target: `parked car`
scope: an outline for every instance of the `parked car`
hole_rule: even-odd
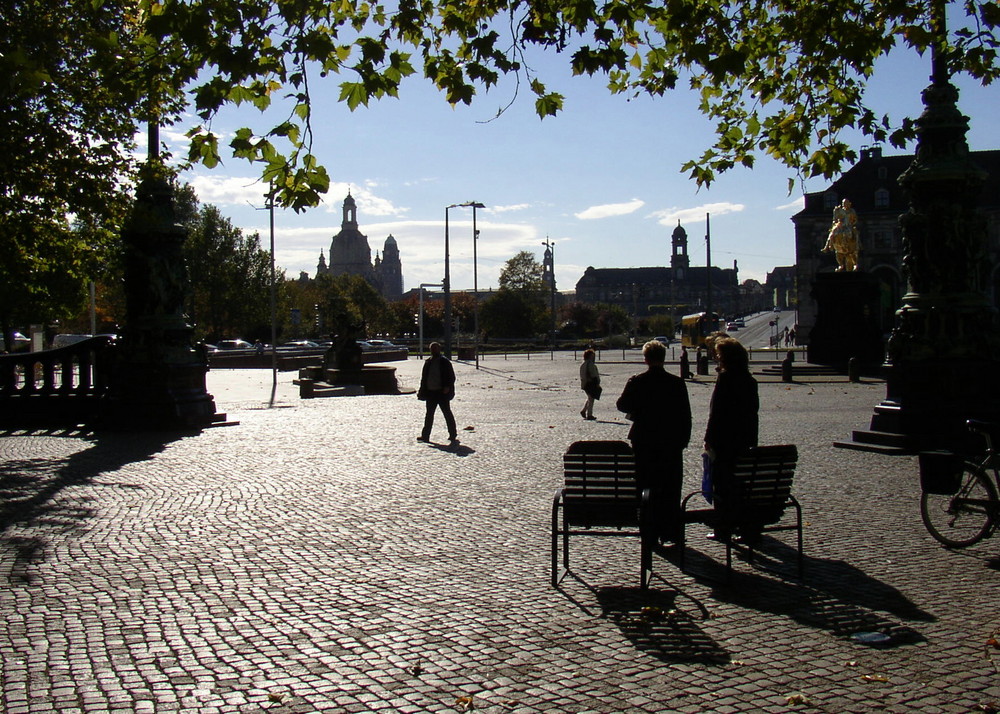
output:
[[[663,345],[668,346],[671,344],[671,338],[667,336],[655,336],[654,340],[662,343]]]
[[[254,346],[253,344],[241,339],[233,339],[229,340],[222,340],[217,343],[216,348],[217,351],[248,350],[252,350]]]
[[[52,348],[55,349],[65,347],[91,338],[94,335],[86,334],[58,334],[53,337]]]
[[[30,350],[31,341],[21,333],[16,331],[12,333],[12,350],[15,352],[21,352]],[[4,349],[6,345],[0,345],[0,349]]]
[[[283,344],[278,347],[278,351],[289,351],[313,349],[317,349],[321,346],[317,343],[309,340],[297,340],[295,341],[291,341]]]
[[[376,339],[371,339],[366,341],[372,348],[377,349],[393,349],[398,346],[388,340]]]

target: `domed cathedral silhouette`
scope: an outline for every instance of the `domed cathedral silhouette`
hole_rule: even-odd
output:
[[[381,257],[376,253],[373,264],[367,236],[359,230],[356,201],[349,192],[343,203],[341,229],[332,239],[329,251],[329,260],[321,253],[317,267],[317,276],[322,274],[334,276],[345,275],[360,275],[387,300],[398,300],[403,294],[403,278],[399,251],[396,239],[391,234],[386,238]]]

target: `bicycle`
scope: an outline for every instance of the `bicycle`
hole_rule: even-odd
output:
[[[969,460],[958,454],[949,452],[926,452],[919,455],[922,494],[920,504],[921,518],[931,536],[947,547],[958,548],[970,546],[993,534],[1000,524],[1000,454],[993,449],[994,437],[1000,435],[1000,424],[969,420],[965,423],[971,431],[980,435],[985,439],[986,449],[981,461]]]

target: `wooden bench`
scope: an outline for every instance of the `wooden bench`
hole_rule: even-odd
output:
[[[649,498],[648,489],[640,497],[637,492],[635,457],[630,445],[623,441],[579,441],[572,444],[563,457],[565,485],[555,492],[552,508],[551,535],[552,585],[557,586],[569,570],[569,538],[576,535],[636,537],[640,540],[641,561],[640,586],[647,588],[652,568],[652,544],[643,535],[642,521]],[[561,570],[558,555],[561,540],[562,564]]]
[[[795,445],[757,446],[737,461],[729,503],[724,515],[714,508],[688,510],[690,499],[703,494],[700,490],[684,497],[681,506],[682,530],[679,558],[680,567],[683,572],[686,546],[686,526],[690,523],[702,523],[715,529],[726,546],[726,559],[727,577],[732,575],[732,548],[737,545],[746,548],[749,560],[753,558],[755,539],[751,537],[741,544],[734,543],[732,534],[741,532],[753,534],[790,530],[797,532],[797,561],[799,578],[803,577],[803,539],[801,506],[790,492],[797,462],[797,449]],[[794,509],[794,522],[788,522],[784,517],[789,506]]]

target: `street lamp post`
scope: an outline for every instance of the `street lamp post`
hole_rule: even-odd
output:
[[[477,246],[479,235],[476,220],[476,212],[477,208],[485,208],[484,204],[477,202],[470,202],[473,212],[473,259],[474,281],[474,344],[476,369],[479,370],[479,308],[478,285],[477,254]]]
[[[475,284],[474,289],[478,289],[476,269],[476,242],[478,235],[476,228],[476,209],[486,207],[480,202],[468,201],[463,203],[453,204],[446,207],[445,232],[445,270],[443,283],[444,295],[444,351],[447,358],[451,359],[452,317],[450,281],[450,248],[449,209],[459,207],[473,207],[474,255],[474,278]],[[475,329],[478,335],[478,294],[477,296]],[[476,361],[478,369],[478,348]]]
[[[445,207],[445,252],[444,275],[442,284],[444,293],[444,350],[445,356],[450,360],[452,356],[451,347],[451,316],[450,273],[449,223],[449,210],[459,204],[453,204]]]

